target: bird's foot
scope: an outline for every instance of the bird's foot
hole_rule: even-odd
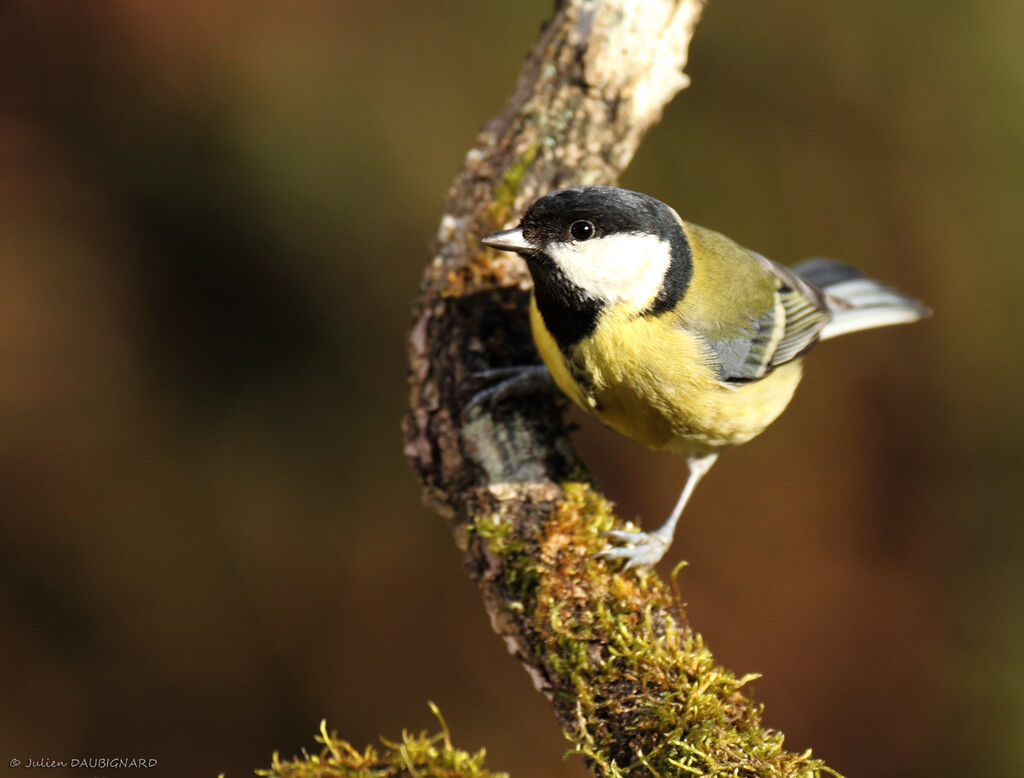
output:
[[[473,410],[485,405],[491,407],[510,397],[551,391],[554,385],[548,367],[541,365],[516,366],[515,367],[495,368],[474,373],[472,377],[486,381],[499,380],[496,384],[475,394],[463,409],[463,418],[467,417]]]
[[[596,557],[608,560],[625,560],[624,570],[642,567],[652,567],[660,561],[667,551],[671,542],[672,538],[656,532],[613,530],[601,534],[614,543],[623,545],[607,549],[597,553]]]

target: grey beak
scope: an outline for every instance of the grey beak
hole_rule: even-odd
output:
[[[486,245],[499,250],[521,253],[535,250],[537,248],[525,238],[522,229],[518,227],[512,229],[498,232],[487,235],[481,238],[481,242]]]

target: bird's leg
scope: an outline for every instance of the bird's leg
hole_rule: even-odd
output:
[[[473,377],[488,381],[499,380],[496,384],[475,394],[463,409],[463,417],[468,417],[471,411],[484,404],[492,406],[508,397],[553,391],[554,383],[548,368],[542,364],[511,367],[495,368],[474,373]]]
[[[615,547],[599,552],[596,557],[613,560],[618,559],[627,560],[624,569],[636,567],[650,567],[656,564],[666,553],[673,539],[676,526],[684,508],[698,483],[716,461],[718,454],[714,453],[698,456],[694,455],[687,458],[689,474],[681,494],[669,518],[654,532],[612,530],[603,534],[616,543],[627,544],[627,547]]]

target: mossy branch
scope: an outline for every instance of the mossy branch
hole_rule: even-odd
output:
[[[550,189],[578,183],[614,183],[669,100],[687,83],[682,71],[703,0],[561,0],[528,58],[513,94],[502,113],[484,128],[447,195],[434,255],[425,272],[409,341],[411,408],[404,425],[407,455],[423,480],[427,500],[450,522],[468,569],[481,591],[495,629],[551,702],[566,735],[596,775],[666,775],[815,776],[830,771],[809,755],[786,752],[781,733],[763,727],[760,707],[744,690],[749,677],[739,678],[718,666],[687,618],[673,590],[652,571],[620,573],[617,565],[593,558],[606,545],[600,534],[616,523],[606,502],[595,492],[568,439],[559,403],[552,397],[520,397],[464,416],[467,401],[482,387],[474,375],[485,368],[536,362],[524,313],[529,281],[521,262],[483,249],[478,237],[514,222],[524,206]],[[404,774],[451,774],[410,767]]]
[[[369,746],[359,750],[327,729],[326,722],[321,724],[321,732],[317,739],[322,745],[321,751],[313,756],[307,753],[292,760],[283,761],[275,753],[270,769],[257,771],[257,775],[267,778],[416,778],[423,776],[433,776],[437,778],[508,778],[508,774],[489,771],[485,765],[485,750],[470,753],[454,747],[448,730],[436,706],[430,705],[441,726],[441,732],[435,735],[403,733],[400,742],[383,739],[380,747]]]

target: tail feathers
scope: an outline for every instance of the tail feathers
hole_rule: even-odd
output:
[[[916,321],[930,315],[930,310],[920,302],[903,294],[888,286],[868,278],[862,273],[849,265],[833,260],[814,258],[796,265],[792,270],[825,292],[827,301],[832,312],[832,318],[821,331],[818,337],[822,340],[855,331]]]
[[[867,277],[860,271],[845,263],[830,259],[817,257],[802,261],[791,268],[795,272],[811,283],[823,289],[828,286],[852,279],[862,279]]]

